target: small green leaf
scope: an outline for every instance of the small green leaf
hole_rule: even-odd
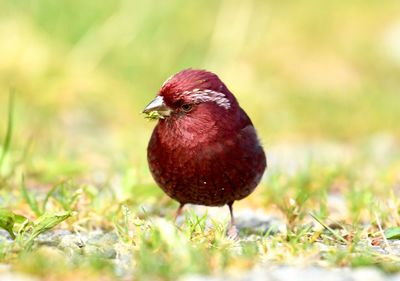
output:
[[[393,227],[386,229],[384,232],[386,238],[391,240],[392,239],[400,239],[400,227]]]
[[[35,234],[35,237],[42,233],[51,229],[57,225],[71,216],[71,212],[67,211],[63,212],[53,213],[52,214],[48,213],[46,213],[41,216],[33,222],[33,229],[32,234]]]
[[[43,233],[51,229],[57,225],[71,216],[71,212],[69,211],[64,211],[66,212],[50,213],[46,213],[41,216],[32,223],[32,227],[30,232],[29,237],[24,244],[25,244],[27,248],[31,247],[33,243],[33,240],[42,233]]]
[[[14,224],[23,218],[24,220],[25,218],[24,217],[17,215],[16,216],[13,212],[6,209],[0,209],[0,228],[2,228],[6,230],[10,235],[13,238],[11,239],[15,239],[15,235],[13,231]]]
[[[21,215],[15,214],[14,213],[15,222],[18,223],[23,223],[27,220],[28,220],[27,218]]]

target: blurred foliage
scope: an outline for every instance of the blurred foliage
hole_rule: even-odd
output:
[[[341,266],[380,265],[387,271],[398,271],[398,259],[378,255],[362,248],[362,255],[356,255],[355,246],[364,239],[380,237],[378,216],[384,228],[400,224],[399,176],[400,44],[400,2],[387,0],[318,1],[314,0],[286,1],[257,0],[187,1],[182,0],[156,1],[0,0],[0,200],[3,219],[0,224],[10,232],[15,231],[16,214],[24,214],[35,225],[41,217],[55,219],[51,227],[64,220],[53,214],[75,214],[61,225],[74,230],[116,229],[121,243],[127,243],[136,261],[135,278],[148,276],[174,280],[181,273],[213,273],[231,269],[247,269],[259,261],[290,263],[315,259]],[[237,205],[266,208],[287,222],[287,231],[272,237],[262,237],[255,243],[241,242],[240,252],[226,240],[224,225],[216,222],[212,230],[204,230],[205,219],[189,212],[182,229],[175,228],[173,223],[157,218],[172,213],[176,206],[153,183],[146,164],[146,147],[154,122],[149,122],[139,113],[154,96],[165,79],[180,70],[188,67],[203,68],[216,72],[237,97],[254,122],[266,147],[271,165],[263,182],[253,195]],[[97,274],[109,271],[112,265],[98,258],[77,260],[75,264],[68,263],[63,255],[51,249],[39,248],[37,252],[16,252],[0,241],[0,259],[25,272],[46,275],[50,269],[66,279],[97,280]],[[321,229],[310,229],[310,223],[316,220]],[[327,246],[325,253],[316,247],[317,242]],[[15,92],[13,102],[9,98],[10,91]],[[342,142],[337,148],[332,142]]]
[[[282,138],[310,138],[333,137],[339,139],[352,139],[383,131],[392,131],[399,136],[398,116],[400,69],[400,23],[398,19],[400,5],[395,1],[332,1],[328,3],[315,0],[289,1],[204,1],[198,2],[178,0],[161,3],[157,1],[57,1],[1,0],[0,5],[0,101],[4,105],[10,87],[16,87],[18,94],[18,119],[26,134],[32,134],[53,145],[66,142],[73,147],[88,135],[89,140],[106,143],[136,132],[148,134],[152,126],[147,124],[139,113],[145,104],[155,95],[161,84],[171,74],[188,67],[209,69],[219,74],[253,118],[262,136],[268,143],[278,141]],[[142,152],[147,137],[137,139],[135,133],[131,140]]]

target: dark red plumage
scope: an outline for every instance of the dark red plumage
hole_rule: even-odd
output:
[[[172,198],[180,202],[181,206],[187,203],[211,206],[221,206],[227,204],[231,207],[234,201],[242,199],[250,194],[256,187],[260,181],[266,167],[266,157],[250,118],[239,105],[235,97],[215,74],[207,71],[187,69],[176,74],[164,83],[156,99],[145,109],[145,113],[157,111],[164,117],[158,121],[151,137],[148,148],[148,161],[151,172],[158,185]]]

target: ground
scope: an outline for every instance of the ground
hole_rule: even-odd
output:
[[[234,205],[240,236],[236,241],[226,236],[229,215],[228,208],[209,208],[189,205],[175,224],[173,217],[177,204],[151,186],[129,186],[136,195],[120,201],[119,196],[127,179],[115,178],[109,181],[97,173],[97,183],[64,181],[56,185],[38,190],[33,182],[25,181],[15,190],[2,188],[2,200],[6,205],[19,207],[13,211],[34,222],[28,225],[17,220],[13,228],[15,240],[5,231],[0,232],[4,276],[19,276],[60,280],[71,279],[71,269],[81,278],[126,279],[146,279],[217,280],[222,279],[245,280],[289,280],[299,274],[306,280],[311,280],[307,276],[331,278],[327,280],[361,280],[367,276],[372,280],[399,279],[400,240],[386,238],[383,231],[398,224],[397,210],[400,203],[395,194],[399,184],[398,164],[399,152],[391,136],[380,135],[357,147],[331,143],[284,145],[269,148],[270,168],[254,195]],[[38,223],[37,217],[45,218],[46,224]],[[354,164],[358,167],[357,171],[350,169]],[[31,235],[40,233],[31,241]]]

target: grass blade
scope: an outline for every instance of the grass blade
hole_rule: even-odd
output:
[[[35,216],[40,216],[42,213],[38,205],[38,203],[36,199],[32,196],[29,193],[26,187],[24,178],[22,175],[21,184],[21,193],[23,197],[30,207],[32,211],[37,215]]]
[[[45,213],[46,211],[46,207],[48,202],[50,198],[54,193],[59,186],[60,185],[56,185],[52,187],[49,192],[48,191],[43,202],[42,207],[42,213]]]
[[[330,227],[321,221],[317,216],[310,212],[311,217],[313,217],[321,226],[327,230],[332,233],[333,236],[337,239],[346,244],[348,244],[348,241],[343,238],[343,237],[338,234]]]
[[[14,101],[14,90],[10,90],[9,100],[8,111],[7,126],[6,133],[2,148],[2,153],[0,157],[0,169],[1,169],[4,162],[4,160],[7,154],[11,144],[12,138],[14,119],[13,121]]]

